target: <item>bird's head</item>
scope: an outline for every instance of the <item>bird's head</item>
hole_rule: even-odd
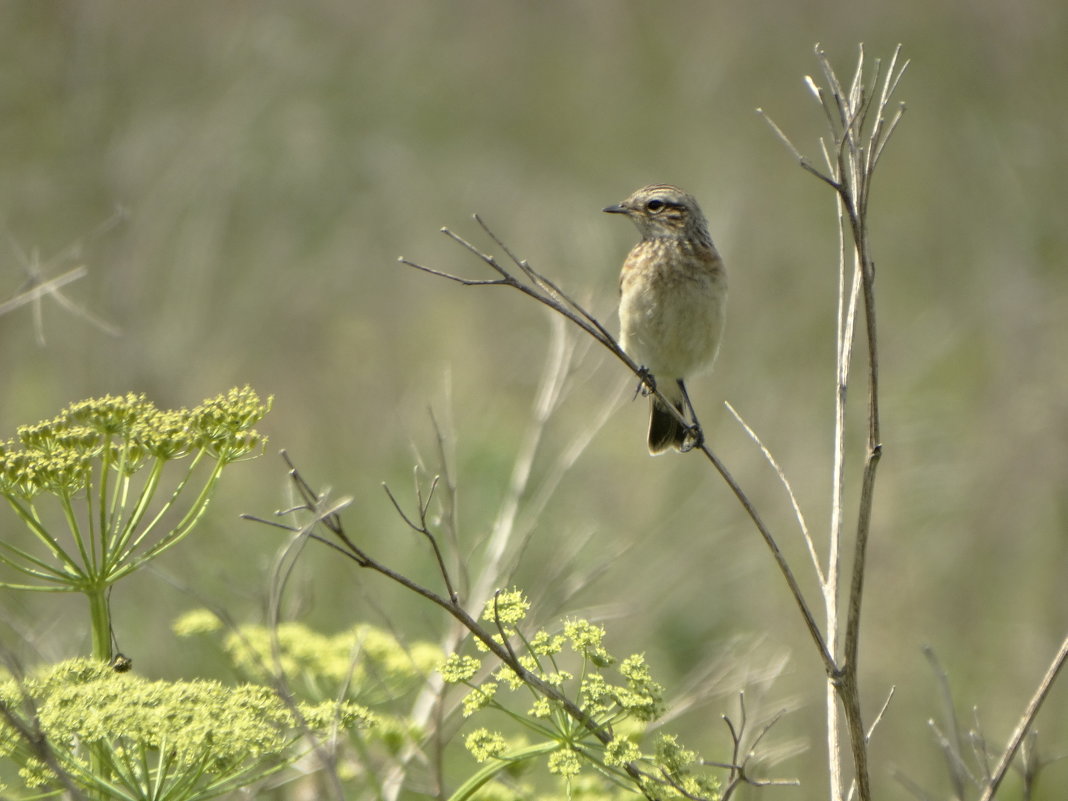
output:
[[[636,191],[619,204],[605,208],[604,212],[625,214],[635,223],[644,239],[649,239],[669,237],[708,240],[707,223],[695,198],[675,185],[648,185]]]

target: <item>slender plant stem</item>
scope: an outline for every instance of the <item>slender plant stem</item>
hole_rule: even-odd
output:
[[[992,801],[998,790],[1025,738],[1032,728],[1035,719],[1042,705],[1049,693],[1058,675],[1068,660],[1068,637],[1066,637],[1030,700],[1009,741],[979,801]]]

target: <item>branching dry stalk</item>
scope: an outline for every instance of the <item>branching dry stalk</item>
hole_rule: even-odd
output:
[[[339,513],[347,502],[330,503],[307,483],[284,450],[282,455],[288,466],[290,478],[301,502],[300,506],[280,512],[280,516],[301,512],[309,513],[309,519],[299,526],[249,515],[244,518],[286,530],[298,538],[316,540],[352,560],[359,566],[381,574],[443,609],[532,689],[559,705],[562,710],[604,744],[611,742],[613,734],[577,705],[561,691],[526,668],[515,653],[506,637],[497,639],[470,614],[450,589],[443,595],[392,569],[372,556],[349,537],[345,531]],[[398,512],[407,525],[432,543],[441,577],[446,588],[451,588],[453,583],[428,523],[427,517],[432,491],[420,497],[416,517],[405,514],[388,489],[386,489]],[[623,768],[639,787],[643,787],[648,775],[632,762]],[[327,535],[319,533],[320,526],[327,531]]]
[[[874,289],[875,267],[869,240],[868,211],[872,178],[889,139],[905,111],[902,103],[891,109],[891,101],[908,62],[899,63],[900,45],[894,52],[884,73],[879,59],[868,76],[862,46],[851,84],[845,89],[824,52],[817,45],[816,54],[826,91],[813,77],[805,80],[824,112],[830,137],[820,141],[826,167],[816,167],[768,117],[764,118],[803,168],[834,190],[839,226],[840,257],[837,331],[832,519],[826,570],[817,569],[824,599],[826,636],[834,651],[835,670],[828,672],[827,713],[831,800],[841,801],[856,792],[861,801],[872,799],[866,749],[870,733],[863,725],[858,682],[858,663],[860,619],[877,468],[882,454],[879,407],[879,362]],[[853,559],[850,572],[845,627],[842,631],[840,609],[841,546],[844,529],[844,490],[846,471],[846,401],[855,337],[857,305],[863,308],[868,369],[867,442],[853,543]],[[854,787],[847,792],[842,769],[842,716],[853,757]]]

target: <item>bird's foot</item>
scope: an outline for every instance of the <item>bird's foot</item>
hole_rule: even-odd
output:
[[[656,389],[656,381],[654,375],[645,366],[641,366],[638,371],[639,381],[635,391],[635,399],[639,394],[644,397],[655,393]]]
[[[700,425],[695,423],[686,427],[683,433],[683,437],[679,450],[682,454],[697,448],[701,448],[704,443],[704,436]]]

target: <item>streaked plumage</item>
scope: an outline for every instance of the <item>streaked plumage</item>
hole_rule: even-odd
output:
[[[694,198],[676,186],[652,185],[641,188],[617,206],[606,207],[605,212],[626,214],[636,225],[642,238],[632,249],[624,262],[620,278],[621,347],[637,362],[653,374],[658,390],[683,412],[685,393],[684,380],[711,366],[716,357],[724,325],[727,284],[724,266],[711,240],[703,213]],[[652,400],[648,443],[650,452],[657,455],[671,447],[682,451],[688,432],[655,396]]]

